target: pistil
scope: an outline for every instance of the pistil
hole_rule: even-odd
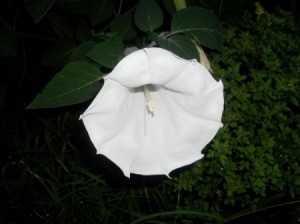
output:
[[[143,88],[144,95],[146,100],[146,104],[149,112],[154,116],[157,111],[157,106],[153,100],[152,101],[151,95],[149,90],[148,85],[145,85],[141,88]]]

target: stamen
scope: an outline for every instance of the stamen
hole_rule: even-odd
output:
[[[157,111],[157,106],[153,100],[152,100],[149,89],[147,85],[144,85],[143,88],[144,95],[147,103],[147,107],[149,112],[153,115],[155,115],[155,114]]]

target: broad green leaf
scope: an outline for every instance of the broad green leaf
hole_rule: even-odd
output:
[[[162,11],[160,7],[156,2],[155,0],[140,0],[138,4],[135,12],[135,16],[134,18],[136,26],[141,30],[145,32],[151,31],[152,32],[161,26],[163,22],[163,15]]]
[[[68,41],[61,41],[59,42],[58,42],[46,53],[41,62],[41,64],[51,66],[62,66],[66,64],[74,50],[76,49],[76,46],[74,42]]]
[[[158,38],[158,42],[161,47],[166,49],[183,58],[188,59],[197,59],[199,62],[199,54],[193,42],[184,36],[182,35],[174,35],[169,38],[161,37]]]
[[[13,34],[5,27],[3,23],[0,22],[0,57],[15,56],[16,54],[15,44],[15,40]]]
[[[222,38],[220,28],[220,24],[218,19],[211,11],[198,7],[189,7],[179,11],[173,16],[171,24],[171,30],[173,34],[178,33],[184,33],[190,35],[197,39],[205,46],[212,49],[222,49]]]
[[[76,61],[83,61],[87,60],[86,54],[87,55],[97,44],[97,43],[93,41],[89,41],[89,42],[84,43],[80,45],[76,48],[75,48],[68,61],[68,63]]]
[[[87,55],[88,57],[97,63],[104,66],[109,68],[113,68],[123,56],[123,47],[121,43],[117,43],[109,41],[105,41],[96,45]]]
[[[133,39],[131,38],[135,37],[135,33],[136,33],[133,27],[133,21],[131,13],[126,15],[122,15],[116,18],[113,23],[112,23],[110,28],[111,32],[116,34],[117,36],[126,40]]]
[[[46,15],[48,11],[51,7],[55,1],[56,0],[30,0],[32,1],[27,1],[29,2],[25,4],[25,7],[27,11],[36,23],[37,23]]]
[[[99,1],[93,2],[90,13],[90,19],[92,23],[93,26],[97,25],[103,22],[112,14],[114,9],[114,5],[112,1],[110,0],[101,0],[103,1]]]
[[[74,62],[67,65],[58,73],[55,76],[46,86],[44,90],[41,94],[38,94],[31,104],[27,107],[28,109],[47,108],[52,108],[64,106],[71,105],[83,102],[88,100],[93,97],[100,88],[100,83],[99,81],[103,75],[100,71],[97,66],[83,61],[78,62]]]

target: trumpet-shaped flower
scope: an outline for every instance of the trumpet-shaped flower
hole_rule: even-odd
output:
[[[167,175],[174,169],[193,163],[203,157],[202,150],[214,137],[222,125],[221,121],[224,100],[223,95],[223,85],[221,81],[216,82],[207,69],[195,60],[185,60],[164,49],[158,48],[146,48],[136,51],[123,58],[112,71],[104,79],[104,85],[87,110],[80,116],[98,153],[104,155],[118,166],[128,178],[131,173],[143,175],[156,175],[163,174]]]

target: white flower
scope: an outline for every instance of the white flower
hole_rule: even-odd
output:
[[[221,120],[224,100],[223,95],[223,85],[221,81],[216,82],[207,69],[195,60],[185,60],[164,49],[158,48],[146,48],[133,52],[120,61],[113,71],[104,78],[104,84],[101,90],[94,100],[84,113],[80,116],[96,149],[98,154],[103,154],[121,168],[125,176],[129,177],[131,173],[143,175],[156,175],[163,174],[167,175],[174,169],[190,164],[203,157],[201,151],[213,138],[222,125]]]

